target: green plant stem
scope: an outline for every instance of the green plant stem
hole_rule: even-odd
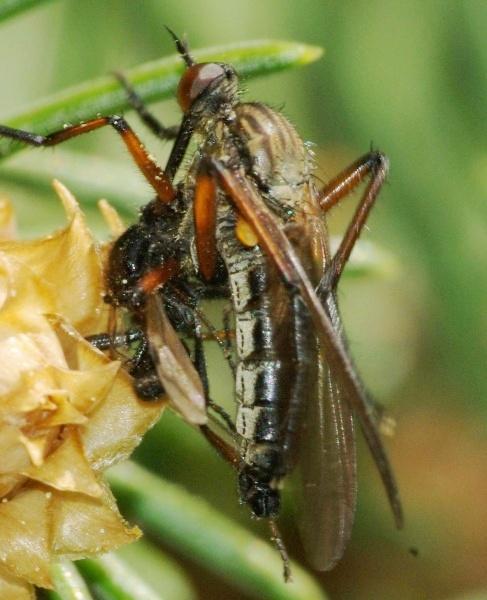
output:
[[[38,133],[45,133],[57,130],[64,124],[86,121],[100,115],[116,114],[128,108],[127,94],[113,76],[105,76],[62,91],[37,103],[28,110],[6,120],[6,125]],[[241,77],[254,77],[309,63],[320,57],[323,51],[317,47],[291,42],[263,40],[211,48],[193,52],[195,59],[200,62],[227,62],[235,67]],[[125,76],[131,82],[142,99],[148,103],[167,98],[173,95],[184,67],[180,55],[174,55],[169,57],[140,65],[125,72]],[[0,142],[0,157],[5,158],[26,146],[2,138]]]
[[[96,558],[79,561],[77,567],[91,587],[101,599],[120,600],[171,600],[175,597],[179,600],[193,600],[196,596],[181,568],[172,560],[166,557],[154,546],[144,541],[138,541],[119,550]]]
[[[0,166],[0,181],[17,184],[49,196],[53,202],[58,202],[52,191],[52,178],[58,178],[78,196],[83,207],[95,207],[100,198],[106,198],[125,217],[135,220],[139,206],[148,202],[147,187],[141,184],[141,178],[136,170],[128,170],[124,164],[109,158],[91,153],[75,152],[58,147],[54,160],[51,153],[32,153],[14,159],[7,165]]]
[[[322,600],[326,597],[312,577],[293,563],[293,583],[284,583],[282,574],[283,566],[279,555],[272,547],[222,515],[203,500],[192,496],[182,488],[158,478],[133,462],[128,461],[111,469],[108,474],[109,480],[126,514],[137,521],[146,531],[172,546],[190,559],[199,563],[234,585],[259,598],[286,600]]]
[[[18,13],[31,9],[46,3],[52,0],[0,0],[0,21],[5,20],[13,16]]]
[[[55,594],[50,593],[51,598],[55,598],[61,600],[93,600],[93,599],[84,581],[80,575],[74,564],[66,560],[64,560],[54,564],[51,568],[51,574],[55,588]]]

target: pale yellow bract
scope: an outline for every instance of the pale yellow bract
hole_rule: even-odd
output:
[[[46,237],[31,241],[14,241],[13,211],[6,201],[0,203],[0,380],[0,598],[21,600],[34,598],[34,585],[51,588],[50,565],[61,558],[77,559],[106,552],[138,538],[141,531],[125,523],[102,476],[103,470],[128,456],[161,414],[164,403],[142,403],[134,394],[129,376],[122,370],[120,361],[112,361],[84,340],[84,336],[107,330],[108,307],[103,303],[103,274],[102,255],[91,235],[75,199],[61,183],[55,181],[55,188],[63,203],[69,221],[65,228]]]

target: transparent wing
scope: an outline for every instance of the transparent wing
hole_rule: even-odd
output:
[[[313,386],[308,394],[304,413],[297,467],[300,478],[301,506],[298,516],[298,523],[302,540],[309,561],[316,570],[329,570],[340,560],[350,537],[355,513],[357,487],[356,472],[355,432],[351,408],[346,401],[339,381],[334,377],[317,336],[315,343]],[[301,201],[304,211],[296,216],[296,223],[299,233],[289,237],[298,256],[305,267],[310,280],[316,288],[325,273],[328,256],[327,236],[320,210],[314,200],[312,189],[308,187]],[[338,310],[333,295],[321,299],[332,324],[337,340],[341,340],[342,330]]]
[[[373,404],[369,400],[346,349],[341,336],[339,336],[321,298],[319,298],[304,266],[278,221],[266,206],[263,200],[248,180],[237,171],[233,171],[214,158],[211,164],[219,178],[223,188],[240,212],[253,227],[265,252],[273,262],[284,281],[294,293],[298,293],[305,304],[315,325],[316,331],[326,362],[348,405],[358,418],[365,438],[381,477],[398,527],[402,527],[403,519],[402,508],[396,481],[378,431]]]
[[[152,355],[159,378],[165,389],[172,407],[190,424],[202,425],[207,423],[205,395],[202,382],[185,348],[171,324],[165,311],[161,298],[156,293],[148,296],[146,310],[147,333]]]
[[[308,399],[301,438],[301,445],[298,465],[301,479],[301,508],[298,519],[302,541],[309,561],[316,570],[330,570],[341,558],[351,534],[355,511],[357,490],[355,440],[353,417],[339,384],[334,378],[321,351],[320,354],[316,391],[316,395]]]

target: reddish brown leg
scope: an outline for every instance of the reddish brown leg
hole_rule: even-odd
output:
[[[357,160],[325,186],[320,192],[319,201],[321,208],[326,212],[344,198],[353,192],[361,182],[370,177],[370,179],[349,225],[327,271],[326,282],[330,289],[335,289],[337,285],[355,244],[361,233],[373,205],[387,176],[389,165],[388,159],[382,153],[375,151],[371,151]]]
[[[196,242],[196,246],[200,271],[206,281],[210,281],[214,275],[217,255],[215,231],[216,227],[216,183],[213,174],[208,173],[203,166],[196,178],[195,194],[193,206]]]
[[[81,124],[67,127],[45,136],[0,125],[0,137],[5,137],[38,147],[54,146],[73,138],[108,125],[112,126],[120,135],[137,165],[155,191],[162,202],[167,203],[171,202],[175,195],[175,190],[170,180],[162,169],[157,165],[123,117],[114,116],[96,118]]]
[[[206,425],[201,425],[200,430],[208,441],[222,458],[237,470],[240,463],[240,456],[233,446],[229,444],[213,431]]]

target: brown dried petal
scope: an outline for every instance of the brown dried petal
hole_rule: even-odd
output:
[[[42,465],[29,468],[22,473],[30,478],[61,491],[78,492],[89,496],[98,497],[102,495],[103,490],[98,481],[84,454],[77,430],[72,428],[67,438],[59,447],[46,458]]]
[[[103,486],[103,495],[99,498],[93,498],[79,494],[53,492],[52,515],[53,551],[70,559],[77,559],[106,552],[127,543],[134,541],[140,537],[141,533],[138,528],[128,526],[119,513],[112,495],[107,488]]]
[[[67,228],[47,237],[32,241],[10,242],[0,242],[0,250],[31,268],[43,281],[46,287],[55,294],[55,308],[43,312],[56,312],[63,315],[83,334],[91,333],[99,327],[103,318],[102,314],[103,304],[102,300],[103,284],[102,267],[94,241],[86,225],[85,220],[74,197],[61,183],[55,181],[55,188],[63,203],[69,222]]]
[[[10,575],[4,569],[0,569],[0,598],[3,600],[35,600],[35,595],[33,587],[28,583]]]
[[[46,332],[47,326],[44,314],[52,312],[57,308],[54,296],[54,290],[48,289],[32,269],[7,254],[8,250],[3,250],[9,245],[14,245],[14,242],[0,242],[0,340],[12,335],[27,331],[31,333]]]
[[[25,489],[7,502],[0,502],[0,564],[15,576],[43,587],[49,587],[51,583],[49,572],[48,529],[48,515],[49,495],[40,489]]]
[[[58,386],[68,391],[71,399],[72,406],[82,413],[87,414],[94,408],[95,404],[104,400],[108,394],[113,384],[121,366],[119,361],[109,361],[103,354],[99,353],[90,345],[83,340],[82,343],[88,346],[92,356],[90,365],[86,364],[85,360],[76,359],[79,370],[72,367],[70,370],[66,369],[56,369],[55,376]],[[79,354],[80,349],[76,348],[76,353]],[[80,337],[77,342],[81,341]],[[84,353],[84,349],[80,351]]]
[[[101,199],[98,204],[99,209],[109,229],[111,235],[115,237],[119,237],[126,230],[126,226],[123,221],[119,214],[113,206],[106,200]]]
[[[51,236],[32,241],[0,241],[0,457],[0,598],[22,600],[34,598],[31,584],[50,587],[49,563],[63,557],[76,559],[108,551],[140,537],[139,529],[128,526],[119,513],[112,495],[100,477],[100,471],[128,456],[161,414],[165,402],[147,403],[139,401],[134,393],[131,378],[122,370],[120,361],[112,361],[84,340],[82,336],[107,330],[109,309],[102,302],[103,280],[101,256],[84,222],[84,218],[71,194],[60,184],[55,184],[69,219],[68,227]],[[12,230],[12,216],[9,206],[0,202],[0,236],[10,237]],[[115,213],[106,208],[112,228],[120,230],[123,226]]]
[[[10,365],[9,374],[4,376],[0,386],[11,386],[10,390],[2,390],[0,409],[0,415],[5,421],[10,417],[16,416],[16,423],[20,425],[26,424],[29,419],[27,414],[37,410],[56,410],[56,405],[50,400],[54,395],[66,393],[57,384],[53,376],[51,366],[44,367],[45,358],[40,352],[34,337],[22,334],[18,336],[13,336],[0,343],[0,358],[11,349],[13,354],[3,367],[7,370]],[[16,355],[19,359],[18,363],[11,366],[10,362]],[[16,369],[23,369],[21,372]]]
[[[19,474],[6,474],[4,475],[0,475],[0,497],[4,498],[3,497],[9,494],[14,490],[19,488],[24,483],[26,478]]]
[[[43,419],[42,424],[43,428],[52,427],[56,427],[62,425],[84,425],[88,420],[88,418],[75,408],[71,402],[71,396],[67,391],[63,391],[63,393],[50,394],[50,402],[56,407],[48,416]]]
[[[159,418],[165,406],[164,402],[147,403],[139,400],[134,392],[131,378],[124,371],[119,370],[105,399],[99,402],[89,415],[89,421],[80,433],[85,454],[94,469],[103,470],[129,456],[134,449],[140,442],[143,435]],[[65,323],[58,320],[53,325],[61,342],[64,352],[78,368],[99,370],[100,365],[115,365],[106,356],[95,349]]]
[[[29,454],[21,440],[21,432],[17,426],[6,424],[0,424],[0,454],[1,458],[0,465],[0,473],[14,473],[19,472],[30,464]]]

